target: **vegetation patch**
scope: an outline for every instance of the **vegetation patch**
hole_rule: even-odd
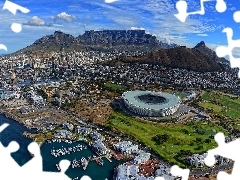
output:
[[[150,148],[159,155],[165,159],[173,163],[183,167],[188,167],[182,160],[182,156],[187,154],[202,153],[217,146],[217,144],[214,140],[213,135],[217,132],[222,132],[226,135],[228,134],[220,127],[214,124],[204,124],[201,122],[191,122],[184,124],[167,124],[153,123],[142,121],[132,117],[119,112],[113,112],[110,117],[106,125],[109,129],[118,131],[133,137]]]
[[[113,83],[108,82],[104,84],[105,88],[110,91],[113,91],[120,92],[120,93],[125,91],[126,90],[126,86],[125,88],[124,86]]]
[[[187,97],[188,96],[184,93],[179,92],[174,95],[179,96],[179,98],[183,99]]]
[[[203,107],[204,109],[209,111],[218,115],[228,116],[234,118],[240,118],[240,97],[228,95],[229,94],[224,94],[220,92],[205,92],[202,96],[202,102],[199,103],[199,106]]]

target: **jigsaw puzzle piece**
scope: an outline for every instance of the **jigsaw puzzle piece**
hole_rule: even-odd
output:
[[[240,23],[240,11],[236,11],[233,15],[233,18],[236,23]]]
[[[156,177],[155,180],[166,180],[162,177]]]
[[[60,172],[43,172],[40,177],[41,177],[41,179],[45,178],[47,179],[51,179],[66,180],[71,180],[65,173],[70,165],[70,161],[66,160],[61,160],[59,164],[59,166],[61,170]]]
[[[220,13],[225,12],[227,8],[227,6],[224,0],[217,0],[216,7],[215,5],[216,10]]]
[[[181,21],[181,22],[185,22],[188,15],[187,10],[187,2],[182,0],[181,0],[177,2],[176,5],[176,9],[178,10],[178,14],[173,15]]]
[[[20,172],[20,167],[14,159],[12,158],[11,153],[18,151],[19,147],[18,143],[14,141],[13,141],[6,147],[4,147],[1,142],[0,145],[0,159],[2,163],[0,163],[0,179],[6,179],[7,176],[8,178],[9,179],[13,179],[17,177],[13,177]],[[14,169],[14,174],[13,172]]]
[[[171,167],[171,174],[174,176],[178,176],[182,177],[181,180],[188,180],[190,171],[189,169],[183,169],[176,165],[175,165]]]
[[[217,176],[217,180],[238,180],[236,179],[232,179],[231,175],[223,171],[220,171]]]
[[[80,180],[93,180],[88,176],[84,175]],[[160,180],[162,179],[157,179]],[[156,179],[155,178],[155,180],[156,180]],[[163,180],[164,180],[164,179],[163,178]]]
[[[33,158],[28,162],[22,166],[22,171],[27,173],[28,172],[35,173],[42,172],[43,167],[42,158],[39,145],[35,142],[33,142],[28,145],[28,150],[33,156]]]
[[[229,56],[229,57],[231,68],[240,68],[240,58],[236,58],[233,56],[233,52],[232,52],[234,48],[240,48],[240,39],[236,40],[233,40],[233,30],[230,28],[226,28],[221,32],[225,32],[227,37],[228,45],[228,47],[220,46],[216,48],[216,53],[218,56],[219,57],[223,57],[227,55]],[[240,70],[238,74],[238,75],[240,79]]]
[[[0,133],[6,128],[10,125],[6,123],[5,123],[1,125],[0,128]],[[1,43],[0,45],[0,50],[1,48]]]
[[[201,6],[199,11],[191,12],[187,12],[188,6],[187,2],[184,0],[179,0],[176,4],[176,8],[178,12],[178,14],[173,15],[181,21],[181,22],[185,22],[187,17],[190,15],[198,14],[203,15],[205,14],[205,10],[204,5],[205,2],[212,1],[210,0],[200,0],[200,6]],[[217,0],[216,5],[215,7],[217,11],[221,13],[226,11],[227,7],[225,1],[223,0]]]

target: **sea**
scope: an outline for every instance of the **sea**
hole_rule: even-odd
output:
[[[10,125],[0,133],[0,141],[6,148],[11,141],[16,141],[20,147],[18,151],[11,154],[14,160],[21,166],[22,166],[26,163],[33,158],[27,149],[28,145],[33,141],[30,139],[26,138],[22,135],[24,131],[33,133],[37,131],[34,129],[30,130],[21,124],[17,122],[12,119],[8,118],[3,115],[0,115],[0,126],[4,123],[8,123]],[[44,143],[41,147],[41,153],[43,160],[43,171],[58,172],[56,165],[62,160],[66,159],[71,161],[75,159],[79,160],[84,156],[87,160],[89,156],[97,155],[89,148],[69,154],[60,157],[56,157],[51,154],[51,149],[55,149],[73,147],[79,144],[84,146],[88,145],[84,142],[80,141],[78,142],[74,142],[70,144],[63,142]],[[89,162],[86,170],[84,170],[80,167],[72,168],[71,165],[65,173],[71,178],[76,178],[81,179],[82,175],[87,175],[93,180],[104,180],[109,179],[107,180],[113,179],[114,169],[117,166],[123,162],[112,159],[112,162],[111,162],[105,158],[102,158],[104,162],[103,166],[99,165],[94,161]]]

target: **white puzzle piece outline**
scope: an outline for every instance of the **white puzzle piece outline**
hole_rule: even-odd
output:
[[[4,147],[0,141],[0,158],[2,163],[0,163],[0,179],[6,179],[10,180],[19,179],[29,180],[36,179],[36,177],[42,179],[50,179],[67,180],[71,180],[65,173],[68,168],[70,165],[70,161],[66,160],[61,160],[59,164],[61,171],[59,172],[46,172],[42,170],[43,168],[43,163],[39,145],[35,142],[30,143],[28,147],[29,152],[33,154],[33,158],[27,162],[27,163],[22,166],[19,166],[17,162],[11,157],[11,153],[16,152],[17,152],[19,148],[19,144],[17,142],[13,141],[12,140],[7,147]],[[0,127],[0,133],[10,125],[6,123],[2,125]],[[83,176],[80,180],[91,180],[91,178],[87,176]]]
[[[190,15],[201,14],[199,15],[204,15],[205,13],[204,3],[209,1],[213,1],[211,0],[200,0],[200,6],[201,6],[199,11],[191,12],[187,12],[188,6],[187,2],[184,0],[179,0],[176,4],[176,9],[178,10],[178,14],[173,15],[182,22],[185,22],[187,17]],[[225,12],[227,8],[227,6],[224,0],[215,0],[217,1],[216,3],[216,7],[215,5],[216,10],[220,13]]]
[[[214,137],[215,141],[218,143],[218,147],[215,148],[208,151],[208,153],[205,159],[204,160],[206,165],[211,167],[212,166],[214,165],[215,161],[215,155],[219,155],[226,158],[230,159],[234,161],[233,169],[231,174],[229,174],[223,171],[220,171],[217,176],[217,179],[220,180],[238,180],[240,176],[240,170],[239,172],[240,166],[240,156],[239,152],[240,146],[240,139],[237,139],[228,143],[225,143],[225,137],[223,133],[217,133]]]

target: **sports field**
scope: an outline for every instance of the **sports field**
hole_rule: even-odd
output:
[[[149,147],[158,154],[165,159],[175,164],[177,164],[183,167],[186,167],[181,157],[185,154],[203,153],[210,149],[217,146],[217,145],[212,136],[218,132],[225,132],[222,128],[216,125],[212,124],[205,124],[197,122],[184,124],[167,124],[153,123],[139,120],[132,117],[119,112],[114,112],[110,117],[106,125],[113,130],[115,130],[131,136],[143,143]]]

